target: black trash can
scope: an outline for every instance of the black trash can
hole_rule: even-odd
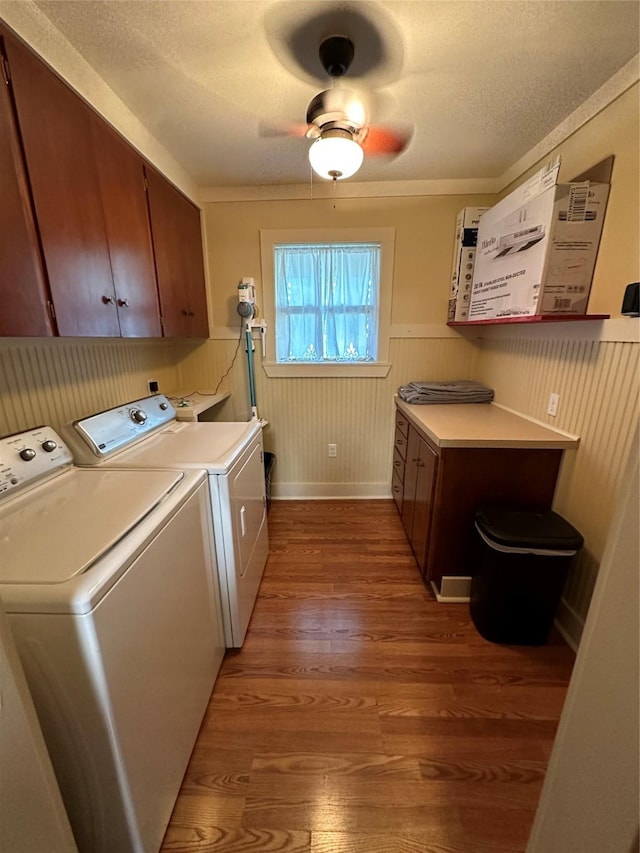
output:
[[[264,451],[263,455],[265,475],[265,490],[266,494],[267,512],[270,508],[271,498],[271,484],[272,472],[276,457],[273,453]]]
[[[563,589],[572,557],[583,545],[583,536],[563,518],[551,510],[530,508],[509,508],[497,505],[488,505],[477,509],[475,517],[477,559],[472,571],[470,602],[470,615],[479,633],[490,642],[505,644],[540,645],[546,643]]]

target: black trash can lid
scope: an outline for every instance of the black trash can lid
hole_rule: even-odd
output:
[[[575,551],[581,548],[584,540],[581,534],[568,522],[552,510],[532,508],[515,508],[498,505],[487,505],[477,509],[475,520],[479,529],[489,539],[505,547],[545,549],[557,551]]]

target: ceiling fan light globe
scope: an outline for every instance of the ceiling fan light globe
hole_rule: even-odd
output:
[[[356,173],[362,165],[364,154],[363,150],[359,144],[351,139],[340,137],[320,137],[309,147],[309,161],[315,173],[326,180],[341,180],[350,177]]]

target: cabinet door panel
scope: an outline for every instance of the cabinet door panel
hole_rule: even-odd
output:
[[[93,116],[92,131],[97,161],[109,251],[117,301],[121,336],[126,337],[160,337],[162,333],[144,179],[144,164],[139,154],[96,116]]]
[[[148,166],[145,170],[147,178],[149,208],[164,336],[208,337],[208,324],[203,255],[199,210],[184,197],[162,176]]]
[[[26,176],[8,87],[0,81],[0,235],[0,336],[49,336],[54,334],[47,303],[49,295],[41,258],[31,206]]]
[[[421,571],[428,579],[427,558],[433,511],[433,507],[437,470],[438,457],[425,440],[420,439],[420,448],[417,471],[413,523],[411,533],[411,544]]]
[[[416,430],[409,425],[405,459],[404,484],[402,506],[402,521],[407,537],[411,541],[415,503],[415,498],[418,470],[417,463],[419,459],[420,447],[420,438]]]
[[[100,187],[92,143],[90,121],[92,113],[88,106],[59,79],[52,71],[16,38],[7,33],[5,43],[10,66],[12,85],[50,287],[55,307],[59,334],[64,335],[118,336],[119,326],[100,193]]]

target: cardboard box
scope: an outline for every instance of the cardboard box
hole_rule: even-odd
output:
[[[485,207],[472,207],[461,210],[457,215],[453,254],[452,269],[448,315],[448,321],[461,320],[467,319],[472,285],[476,243],[480,218],[483,213],[489,209]]]
[[[484,214],[480,221],[468,320],[475,320],[533,316],[541,314],[586,314],[589,295],[603,223],[609,189],[608,184],[585,181],[571,184],[557,184],[559,159],[550,164]]]

